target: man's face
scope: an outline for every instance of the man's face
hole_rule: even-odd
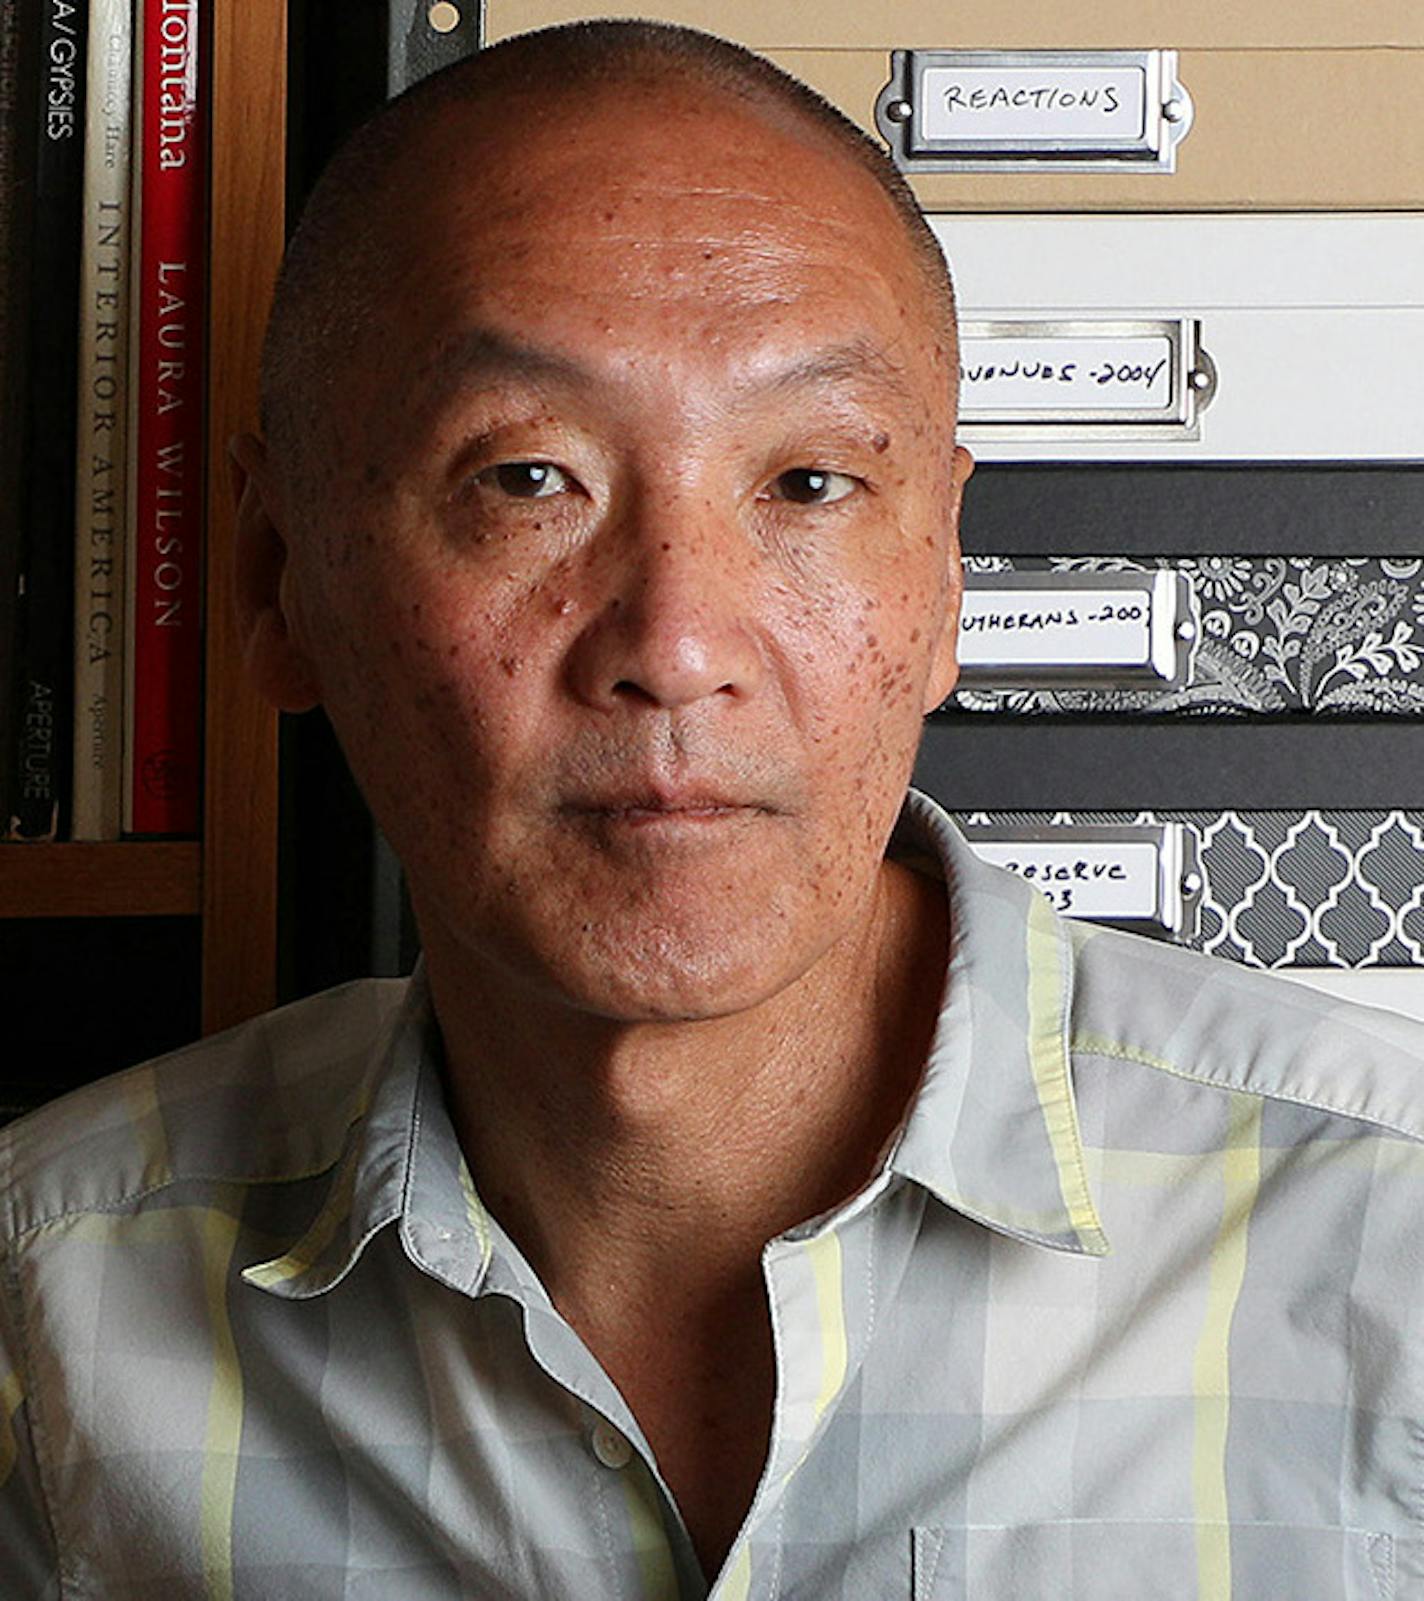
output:
[[[333,378],[332,459],[293,542],[293,621],[356,776],[405,867],[424,940],[540,995],[607,1017],[635,1020],[726,1015],[780,991],[868,916],[883,849],[912,765],[922,714],[950,690],[958,583],[954,528],[966,457],[952,453],[951,365],[954,359],[890,205],[867,176],[806,133],[708,94],[658,88],[545,109],[546,129],[492,136],[466,113],[451,113],[425,137],[390,225],[410,241],[369,341]]]

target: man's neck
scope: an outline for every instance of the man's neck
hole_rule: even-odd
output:
[[[617,1386],[649,1442],[707,1576],[719,1571],[755,1494],[770,1440],[776,1376],[772,1329],[759,1258],[769,1238],[847,1198],[869,1179],[919,1080],[939,1007],[948,945],[944,888],[889,864],[880,873],[869,914],[806,975],[765,1004],[733,1016],[690,1023],[616,1027],[495,992],[427,942],[427,967],[446,1046],[447,1089],[458,1136],[481,1196],[527,1255],[553,1301]]]
[[[846,1198],[864,1183],[903,1114],[923,1066],[943,986],[947,939],[944,887],[887,863],[865,919],[793,986],[746,1013],[688,1023],[617,1025],[494,991],[436,945],[426,950],[432,993],[445,1040],[447,1085],[456,1130],[482,1197],[523,1249],[560,1306],[588,1304],[614,1275],[630,1296],[659,1286],[673,1271],[687,1296],[715,1301],[751,1273],[768,1238]]]

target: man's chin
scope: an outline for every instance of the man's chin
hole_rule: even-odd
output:
[[[417,917],[428,952],[437,941],[445,950],[441,968],[478,975],[477,984],[491,1002],[637,1024],[702,1022],[748,1012],[772,1000],[811,972],[869,908],[869,897],[844,896],[829,906],[802,865],[773,850],[748,851],[729,856],[659,851],[651,869],[630,874],[621,860],[582,856],[552,861],[508,887],[495,903],[464,904],[457,898],[415,896]]]
[[[795,984],[812,962],[790,963],[782,953],[733,960],[726,949],[690,947],[684,944],[673,950],[633,950],[622,963],[596,959],[561,963],[551,976],[566,1005],[609,1021],[630,1024],[683,1024],[727,1018],[755,1011]]]
[[[752,1011],[796,984],[836,941],[836,932],[822,917],[782,896],[753,896],[749,890],[742,898],[703,895],[702,901],[608,909],[599,918],[525,921],[524,938],[505,945],[500,964],[536,1006],[547,1004],[615,1022],[672,1024],[712,1020]]]

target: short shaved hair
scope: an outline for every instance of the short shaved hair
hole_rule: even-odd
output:
[[[542,93],[652,83],[695,84],[759,107],[780,111],[818,134],[870,176],[894,206],[949,352],[954,352],[954,294],[948,264],[908,184],[879,144],[814,90],[754,52],[712,34],[679,25],[639,20],[602,20],[562,24],[509,38],[433,73],[378,110],[339,148],[312,191],[283,261],[263,350],[261,370],[261,423],[270,445],[293,465],[322,411],[323,378],[331,383],[329,353],[358,342],[365,332],[373,299],[389,276],[392,243],[383,226],[378,198],[417,134],[445,109],[516,94],[537,106]]]

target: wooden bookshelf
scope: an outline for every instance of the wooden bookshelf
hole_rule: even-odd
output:
[[[252,692],[245,680],[230,598],[233,511],[226,444],[235,433],[255,425],[260,341],[285,238],[286,106],[286,0],[213,0],[212,99],[213,195],[210,238],[210,343],[205,790],[202,885],[204,1029],[211,1033],[269,1008],[275,999],[277,874],[277,715]]]
[[[202,846],[196,841],[163,842],[114,843],[29,844],[0,846],[0,918],[62,917],[198,916],[202,909]]]
[[[258,361],[266,310],[284,243],[286,0],[213,0],[210,59],[213,187],[210,238],[210,350],[204,833],[202,841],[0,846],[0,918],[198,916],[202,931],[202,1019],[207,1033],[234,1024],[273,1005],[276,979],[277,765],[276,716],[245,684],[229,599],[233,525],[226,441],[255,423]]]

